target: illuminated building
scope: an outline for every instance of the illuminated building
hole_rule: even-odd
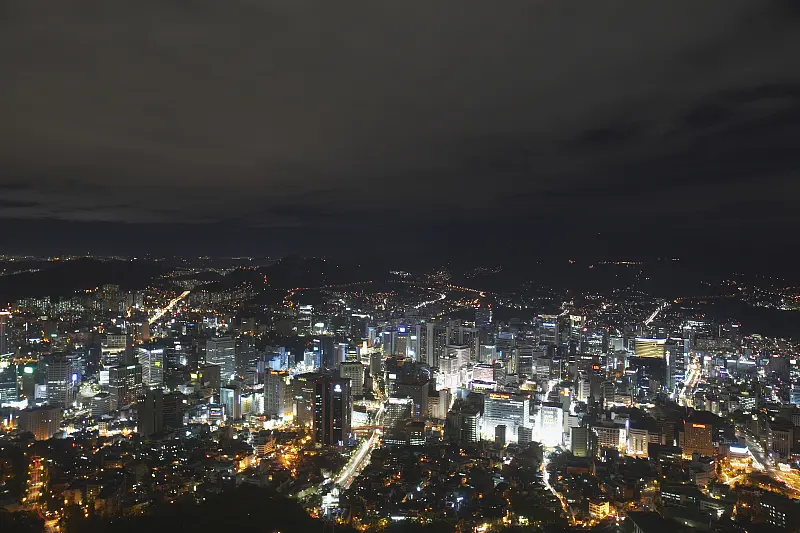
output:
[[[559,327],[558,322],[559,318],[558,315],[540,315],[538,318],[538,334],[541,344],[550,345],[557,345],[559,341]]]
[[[384,422],[386,427],[398,427],[411,419],[413,408],[413,399],[406,397],[390,396],[386,404],[385,418]]]
[[[234,385],[220,387],[220,403],[224,408],[224,413],[227,420],[238,420],[242,418],[241,401],[241,391],[238,386]]]
[[[593,498],[589,500],[588,506],[590,517],[594,519],[599,520],[604,518],[609,515],[610,509],[610,504],[608,500],[602,499],[597,499]]]
[[[25,409],[19,412],[19,430],[32,433],[36,440],[47,440],[53,437],[54,434],[59,431],[62,418],[60,407],[45,406]]]
[[[562,404],[553,402],[545,402],[539,407],[538,428],[539,441],[548,446],[552,446],[561,445],[563,440],[564,422],[564,413]]]
[[[142,366],[137,364],[122,366],[114,366],[109,369],[109,390],[115,410],[136,402],[143,392],[142,373]]]
[[[634,342],[635,352],[636,357],[651,358],[663,358],[665,355],[665,347],[666,339],[646,338],[636,338]]]
[[[340,377],[350,379],[351,391],[352,395],[357,397],[364,395],[364,388],[365,366],[360,362],[342,362],[339,368]]]
[[[141,347],[137,348],[137,360],[142,369],[142,381],[145,386],[151,388],[157,388],[163,385],[164,369],[163,371],[164,351],[162,347],[149,346],[147,347]]]
[[[163,408],[163,423],[165,428],[181,428],[184,424],[184,414],[188,401],[186,396],[178,392],[163,394],[162,402]]]
[[[286,381],[288,377],[288,372],[280,372],[270,371],[265,374],[264,387],[264,414],[270,416],[277,416],[281,418],[285,416],[287,408],[287,386]]]
[[[420,361],[426,363],[432,367],[439,367],[439,359],[445,355],[448,342],[448,331],[446,326],[436,323],[427,323],[425,326],[426,330],[425,341],[425,352],[424,356],[419,358]]]
[[[349,444],[351,429],[351,417],[352,405],[349,379],[337,378],[327,375],[323,375],[314,382],[314,398],[312,434],[315,442],[323,445],[344,446]]]
[[[570,427],[570,447],[572,454],[576,457],[588,457],[588,447],[589,429],[586,427],[579,427]]]
[[[6,311],[0,311],[0,356],[10,353],[11,350],[9,340],[10,337],[9,332],[11,317],[10,313]]]
[[[220,377],[221,383],[226,383],[232,379],[235,375],[236,366],[235,349],[235,343],[233,337],[220,337],[216,338],[208,339],[206,343],[206,352],[205,359],[206,363],[214,364],[220,367]]]
[[[506,393],[491,393],[484,399],[484,411],[482,433],[490,437],[494,436],[497,425],[503,425],[506,430],[505,442],[518,442],[518,427],[531,427],[530,414],[530,397],[523,395],[514,395]]]
[[[101,345],[101,361],[104,366],[123,365],[129,363],[128,355],[131,349],[131,336],[124,334],[106,334],[102,340]]]
[[[112,400],[111,394],[106,392],[101,392],[91,398],[91,413],[93,418],[98,419],[114,410],[114,403]]]
[[[644,429],[629,427],[627,434],[627,454],[639,457],[648,457],[648,451],[649,435],[648,430]]]
[[[683,339],[671,340],[665,344],[665,356],[667,360],[666,364],[667,368],[667,386],[670,391],[674,390],[677,385],[685,380],[686,362],[684,343]]]
[[[61,353],[53,356],[47,360],[46,374],[47,386],[47,400],[49,404],[62,407],[71,407],[75,398],[75,389],[78,378],[77,374],[73,372],[73,367],[71,359]]]
[[[18,392],[17,369],[17,365],[12,363],[4,362],[0,362],[0,404],[17,401],[19,396]]]
[[[595,434],[597,438],[597,449],[604,448],[625,449],[627,445],[627,432],[625,427],[612,423],[599,422],[592,425],[591,429]]]
[[[313,425],[314,416],[315,382],[320,378],[320,374],[314,373],[308,373],[295,376],[293,380],[293,392],[294,396],[293,401],[294,420],[297,425],[309,427]]]
[[[681,436],[681,446],[684,456],[690,457],[696,452],[703,456],[713,456],[715,452],[712,440],[712,425],[696,423],[686,420],[684,426]]]

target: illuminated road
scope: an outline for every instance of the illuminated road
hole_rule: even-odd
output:
[[[644,325],[646,326],[653,322],[660,312],[667,308],[668,307],[668,303],[666,302],[662,304],[645,320]]]
[[[447,297],[445,293],[440,293],[438,298],[420,303],[420,304],[413,306],[414,309],[419,309],[421,308],[432,304],[443,300]]]
[[[372,431],[371,436],[363,442],[351,457],[347,464],[338,477],[335,482],[343,489],[349,488],[355,478],[360,472],[369,462],[372,452],[380,442],[379,430],[377,428]],[[376,416],[376,421],[380,424],[383,418],[383,405],[379,410]]]
[[[180,295],[176,298],[171,301],[168,305],[163,308],[158,310],[149,320],[149,324],[153,325],[152,324],[161,319],[164,315],[172,310],[175,306],[179,302],[185,298],[190,294],[191,290],[186,290]]]
[[[549,461],[549,452],[545,452],[541,468],[543,475],[544,486],[559,500],[566,516],[569,517],[570,525],[575,525],[575,518],[568,503],[561,493],[558,492],[549,482],[549,473],[547,470],[547,465]]]
[[[690,406],[693,404],[692,396],[701,376],[701,370],[699,364],[691,363],[685,379],[685,386],[681,391],[678,400],[679,405]]]

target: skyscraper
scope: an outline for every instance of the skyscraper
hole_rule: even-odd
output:
[[[164,350],[162,347],[150,346],[137,348],[137,354],[138,362],[141,366],[142,370],[142,381],[144,385],[150,388],[157,388],[163,386],[163,368]]]
[[[73,373],[72,360],[63,354],[58,354],[53,356],[47,364],[46,378],[47,382],[47,400],[49,404],[62,407],[71,407],[75,398],[75,388],[77,381],[77,374]]]
[[[220,366],[220,378],[222,383],[226,383],[234,377],[236,368],[235,343],[233,337],[222,337],[216,338],[208,339],[206,343],[206,362]]]
[[[226,418],[230,420],[238,420],[242,418],[241,401],[241,391],[237,385],[229,385],[220,388],[220,404],[224,406]]]
[[[115,409],[119,409],[125,406],[135,403],[142,394],[143,390],[142,377],[142,367],[139,363],[125,366],[114,366],[109,369],[109,389]]]
[[[348,379],[336,378],[325,375],[318,378],[314,383],[315,387],[313,422],[313,436],[315,442],[325,445],[344,446],[348,444],[351,430],[351,402],[350,383]]]
[[[360,362],[345,362],[340,364],[340,377],[349,379],[351,394],[356,397],[364,395],[364,384],[365,366]]]
[[[148,390],[139,401],[137,405],[138,421],[138,433],[143,437],[147,438],[163,430],[164,421],[163,410],[163,392],[160,390]]]
[[[264,415],[284,417],[286,409],[286,397],[287,393],[286,380],[288,376],[288,372],[282,371],[269,371],[265,374],[264,387]]]
[[[6,311],[0,311],[0,356],[11,352],[9,339],[10,335],[9,333],[11,314]]]

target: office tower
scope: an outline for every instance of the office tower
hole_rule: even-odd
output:
[[[490,438],[494,437],[497,426],[503,425],[507,431],[505,442],[518,442],[518,433],[519,427],[531,427],[530,414],[530,397],[523,395],[514,395],[506,393],[490,393],[484,401],[484,408],[482,433]]]
[[[495,367],[491,364],[479,363],[473,367],[473,381],[477,381],[482,382],[491,383],[495,382],[495,375],[494,377]]]
[[[490,307],[480,307],[475,310],[475,325],[477,328],[481,328],[485,329],[489,327],[492,321],[492,313]]]
[[[320,374],[314,373],[307,373],[295,376],[292,385],[294,397],[293,404],[294,417],[296,425],[309,427],[313,426],[314,416],[315,384],[320,377]]]
[[[109,369],[109,389],[114,405],[114,409],[120,409],[136,402],[141,396],[143,392],[142,367],[139,363],[123,366],[114,366]]]
[[[394,387],[394,395],[402,397],[410,397],[413,401],[413,408],[412,417],[419,419],[424,417],[427,411],[429,385],[427,380],[412,380],[408,379],[396,383]]]
[[[481,343],[479,346],[479,350],[477,360],[480,363],[491,363],[498,359],[498,353],[496,345],[492,344],[485,344]]]
[[[224,413],[227,420],[238,420],[242,418],[241,403],[241,391],[237,385],[228,385],[220,388],[220,403],[224,408]]]
[[[164,346],[164,363],[167,368],[181,368],[186,367],[189,363],[189,346],[177,339],[167,340]]]
[[[588,446],[589,432],[588,427],[570,427],[570,447],[572,454],[576,457],[588,457]]]
[[[657,358],[663,358],[665,354],[665,347],[666,339],[646,338],[635,338],[634,344],[636,357]]]
[[[685,421],[680,443],[684,456],[690,457],[696,452],[703,456],[714,456],[715,451],[712,440],[712,428],[711,424],[705,424],[697,423],[687,420]]]
[[[649,432],[646,428],[629,427],[627,431],[627,451],[628,455],[640,457],[648,457]]]
[[[9,340],[10,338],[10,331],[11,314],[7,311],[0,311],[0,356],[8,354],[12,351]]]
[[[439,359],[439,370],[436,376],[436,390],[449,389],[454,390],[458,388],[462,385],[461,378],[461,371],[460,358],[455,355],[445,355]]]
[[[393,395],[389,397],[387,401],[384,422],[385,427],[398,427],[403,425],[411,419],[414,407],[412,399],[408,397],[401,397]]]
[[[116,365],[125,365],[130,363],[130,355],[132,348],[132,341],[130,336],[125,334],[106,334],[101,342],[101,362],[104,367]]]
[[[337,378],[325,375],[318,378],[315,383],[313,430],[314,441],[323,445],[344,446],[349,444],[351,428],[350,422],[352,406],[349,379]]]
[[[432,367],[439,367],[439,360],[446,352],[448,330],[446,326],[438,323],[429,323],[425,325],[426,329],[426,349],[425,358],[420,360]]]
[[[561,445],[563,439],[564,417],[563,404],[554,402],[545,402],[540,407],[539,412],[538,425],[539,441],[546,445],[551,446]]]
[[[205,359],[206,363],[213,364],[220,367],[220,375],[221,383],[226,383],[233,379],[236,368],[235,345],[233,337],[221,337],[216,338],[208,339],[206,343],[206,354]]]
[[[515,349],[516,363],[515,369],[517,374],[533,378],[537,375],[538,370],[536,361],[545,355],[543,351],[536,349],[532,346],[521,346]]]
[[[47,400],[49,404],[64,408],[71,407],[75,398],[75,389],[78,375],[73,372],[72,361],[66,355],[60,354],[56,354],[47,363],[46,379],[47,387]]]
[[[0,404],[17,401],[19,397],[18,391],[17,368],[16,364],[3,361],[0,364]]]
[[[369,369],[370,375],[374,380],[377,378],[382,376],[384,371],[384,358],[381,352],[376,351],[371,353],[369,357]]]
[[[559,341],[559,327],[558,322],[559,318],[558,315],[540,315],[537,320],[538,326],[538,334],[541,344],[550,345],[557,345]]]
[[[106,392],[101,392],[91,398],[91,413],[93,418],[98,419],[105,415],[107,415],[113,411],[114,407],[111,394]]]
[[[162,347],[150,346],[137,348],[137,356],[138,362],[142,369],[142,380],[144,385],[149,388],[160,388],[163,384],[163,364],[164,350]]]
[[[351,390],[351,394],[355,397],[359,397],[364,395],[364,384],[365,366],[360,362],[345,362],[340,364],[339,372],[341,378],[346,378],[350,380]]]
[[[184,426],[184,415],[188,402],[187,397],[179,392],[164,393],[162,397],[163,413],[163,424],[165,428],[179,428]]]
[[[255,341],[250,335],[242,335],[235,340],[235,363],[236,373],[242,377],[249,368],[256,368],[260,355],[256,348]]]
[[[264,406],[263,411],[266,416],[277,416],[282,418],[285,414],[287,389],[286,383],[289,373],[284,371],[280,372],[270,371],[265,374],[264,385]]]
[[[457,403],[454,407],[452,411],[448,412],[447,417],[446,430],[449,437],[463,443],[478,443],[481,439],[481,435],[482,419],[479,407],[474,405],[469,404]]]
[[[59,431],[61,422],[61,408],[53,406],[45,406],[25,409],[19,412],[19,429],[22,431],[33,433],[35,440],[47,440],[53,437],[53,435]]]
[[[686,366],[686,360],[684,356],[684,343],[683,339],[671,339],[665,345],[665,352],[667,371],[667,386],[670,391],[674,390],[678,384],[684,381]]]
[[[137,403],[138,425],[138,433],[144,438],[148,438],[157,433],[162,432],[164,425],[163,402],[163,392],[160,390],[148,390]]]
[[[433,391],[429,391],[428,406],[428,411],[427,416],[434,419],[441,420],[445,420],[451,404],[452,402],[452,395],[449,389],[445,389],[437,391],[436,392],[435,387]]]

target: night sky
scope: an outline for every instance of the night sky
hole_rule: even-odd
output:
[[[799,245],[800,149],[800,2],[767,0],[571,2],[549,0],[365,2],[318,0],[146,0],[133,2],[4,0],[0,6],[0,216],[7,221],[0,235],[0,252],[170,252],[280,254],[289,251],[312,253],[491,255],[516,249],[528,257],[552,253],[647,254],[722,253],[784,257]]]

